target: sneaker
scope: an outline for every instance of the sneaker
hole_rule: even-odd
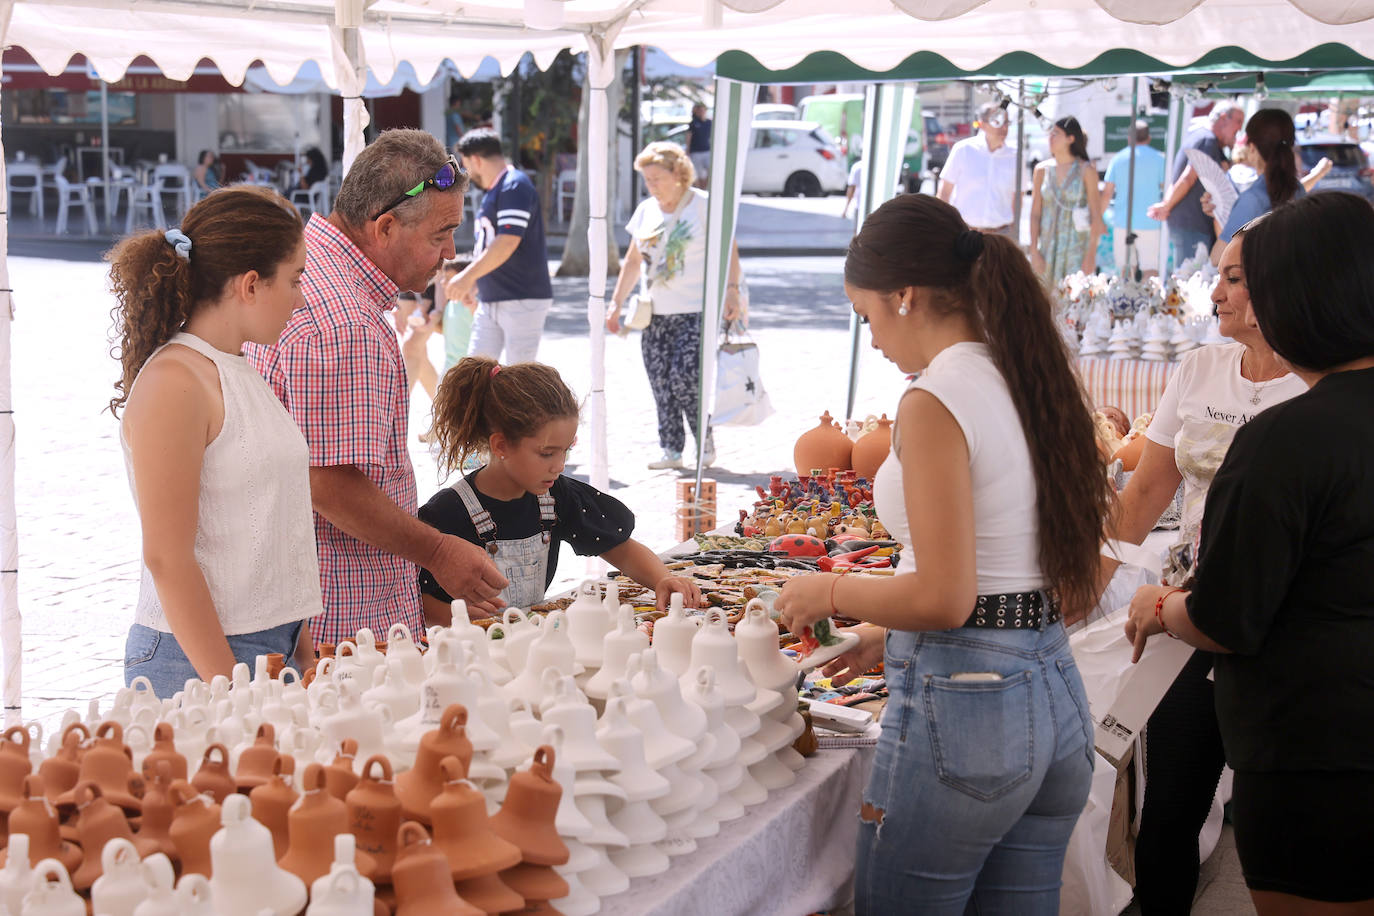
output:
[[[683,467],[682,453],[678,451],[665,450],[659,459],[649,462],[647,466],[651,470],[668,469],[677,469]]]

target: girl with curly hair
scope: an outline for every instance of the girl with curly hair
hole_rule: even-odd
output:
[[[301,305],[300,283],[305,261],[302,226],[297,211],[273,191],[254,187],[216,190],[188,211],[180,229],[144,232],[124,238],[107,256],[117,306],[113,311],[121,373],[109,410],[121,420],[121,441],[142,531],[142,573],[138,602],[126,645],[125,682],[145,675],[159,697],[171,697],[190,678],[229,675],[237,662],[253,663],[258,654],[308,652],[311,645],[306,619],[323,611],[311,510],[307,443],[271,388],[241,355],[244,343],[275,344],[293,310]]]

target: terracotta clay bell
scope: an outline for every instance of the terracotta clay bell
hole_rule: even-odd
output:
[[[501,882],[498,872],[518,864],[522,857],[520,849],[491,830],[484,795],[462,777],[462,764],[455,758],[445,758],[441,765],[446,780],[442,791],[431,804],[435,846],[447,855],[458,892],[468,902],[490,914],[523,908],[525,899]]]
[[[264,722],[258,727],[253,745],[243,749],[239,755],[238,764],[235,781],[239,792],[247,794],[253,789],[269,781],[273,773],[273,767],[279,756],[276,747],[275,727],[270,723]]]
[[[562,789],[552,776],[555,754],[551,745],[541,745],[535,752],[530,768],[513,774],[501,810],[491,819],[490,827],[501,837],[519,848],[524,862],[537,865],[562,865],[568,861],[571,852],[556,831],[555,822]]]
[[[394,792],[392,767],[384,755],[374,755],[367,760],[363,768],[363,774],[357,785],[347,794],[348,829],[356,837],[358,852],[367,854],[375,860],[374,881],[389,882],[396,853],[397,834],[402,820],[401,805]]]
[[[103,849],[108,841],[118,838],[132,843],[133,835],[127,819],[122,810],[104,797],[102,788],[94,781],[82,781],[74,791],[78,812],[77,827],[81,845],[85,853],[83,862],[71,875],[72,885],[79,891],[87,890],[103,872]]]
[[[348,806],[326,791],[323,766],[311,763],[305,770],[301,784],[302,793],[298,803],[289,811],[288,822],[289,844],[286,853],[278,859],[279,866],[296,875],[309,885],[330,871],[335,852],[334,837],[349,830]],[[365,877],[370,877],[376,870],[375,860],[365,852],[357,851],[353,865]]]
[[[30,736],[26,727],[15,726],[5,730],[0,745],[0,813],[7,814],[19,805],[23,800],[23,787],[25,778],[32,772],[33,767],[29,752]]]
[[[397,841],[398,848],[393,873],[397,902],[394,916],[430,916],[441,913],[451,916],[486,916],[485,912],[465,901],[457,892],[450,874],[449,862],[445,855],[433,845],[423,825],[413,821],[406,821],[399,829]]]
[[[103,798],[132,814],[141,812],[141,801],[129,791],[130,778],[137,775],[133,768],[131,753],[123,742],[123,728],[118,722],[107,720],[97,728],[90,746],[81,758],[79,782],[93,782],[99,785]],[[61,795],[56,802],[60,810],[74,808],[77,802],[74,789]]]
[[[266,783],[251,790],[250,795],[253,817],[269,829],[274,839],[274,855],[279,861],[288,849],[289,811],[300,796],[288,781],[294,772],[295,759],[286,755],[279,755],[274,765],[272,778]]]
[[[23,801],[9,814],[9,834],[26,834],[29,838],[29,861],[34,862],[49,858],[58,860],[70,871],[76,868],[82,859],[81,850],[73,844],[62,839],[57,811],[44,795],[41,777],[31,774],[25,778],[22,791]],[[7,862],[8,850],[0,851],[0,868]]]
[[[566,897],[571,891],[569,883],[551,867],[523,863],[501,873],[502,881],[527,901],[527,907]],[[521,915],[539,910],[521,909]]]
[[[70,724],[63,731],[59,747],[56,753],[46,758],[39,767],[39,774],[42,778],[45,792],[49,801],[55,802],[63,794],[74,788],[80,776],[80,763],[91,736],[86,724],[78,721]]]
[[[354,764],[358,749],[357,740],[349,738],[343,740],[333,762],[325,768],[326,789],[337,798],[344,800],[349,792],[355,787],[358,781],[358,776],[354,769]]]
[[[213,874],[210,854],[210,841],[221,825],[221,810],[218,804],[210,802],[185,781],[175,781],[172,787],[171,794],[176,807],[169,833],[181,863],[181,874],[199,874],[209,878]]]
[[[175,809],[171,794],[173,779],[171,763],[165,759],[157,760],[151,763],[145,758],[143,769],[145,789],[142,799],[142,816],[134,837],[134,844],[141,858],[160,852],[173,861],[177,861],[176,846],[171,840],[170,829]]]
[[[237,791],[237,783],[230,773],[229,753],[225,745],[218,743],[207,746],[199,767],[190,784],[198,791],[211,795],[217,805],[222,805],[227,796]]]
[[[445,758],[454,758],[461,766],[462,773],[458,778],[466,778],[473,754],[473,747],[466,734],[468,711],[463,705],[454,703],[446,707],[441,717],[439,727],[421,736],[414,766],[396,778],[396,795],[401,802],[404,815],[408,820],[417,820],[427,825],[431,822],[429,809],[431,801],[438,795],[446,779],[440,765]]]

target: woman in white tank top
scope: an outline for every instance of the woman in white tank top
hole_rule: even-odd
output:
[[[302,304],[299,286],[306,256],[301,223],[297,211],[273,191],[253,187],[217,190],[188,211],[179,230],[142,232],[122,240],[109,255],[122,372],[110,411],[121,418],[121,442],[141,525],[143,567],[138,603],[126,647],[126,681],[146,675],[159,697],[169,697],[194,676],[207,681],[265,653],[309,653],[308,618],[321,612],[321,593],[311,510],[306,441],[269,386],[241,355],[244,342],[275,344],[293,310]]]
[[[776,604],[791,632],[837,613],[863,620],[859,647],[825,669],[842,684],[883,659],[890,698],[860,816],[855,886],[857,914],[959,915],[969,911],[1056,915],[1065,849],[1088,794],[1094,759],[1091,718],[1060,616],[1060,605],[1078,617],[1093,603],[1099,534],[1110,499],[1087,403],[1056,328],[1047,294],[1014,241],[969,229],[953,207],[929,195],[903,195],[875,210],[851,244],[845,267],[846,289],[856,312],[871,327],[874,346],[906,373],[921,373],[899,402],[892,452],[875,476],[875,503],[880,517],[916,567],[889,578],[810,575],[789,580]]]

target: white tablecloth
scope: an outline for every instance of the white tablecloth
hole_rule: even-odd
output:
[[[808,759],[793,785],[771,794],[763,804],[748,809],[743,817],[722,825],[720,835],[699,842],[696,852],[673,859],[671,868],[661,875],[633,880],[627,892],[603,899],[601,912],[610,916],[770,916],[801,916],[848,901],[853,874],[858,822],[856,817],[875,751],[872,746],[853,749],[825,749]]]

